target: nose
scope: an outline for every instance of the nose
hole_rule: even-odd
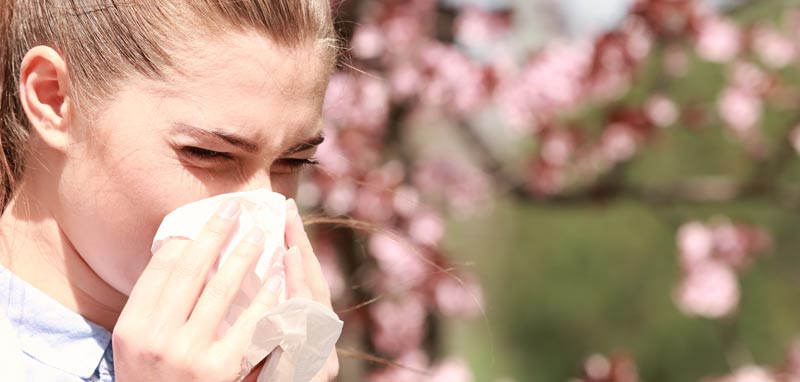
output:
[[[247,179],[242,186],[242,191],[250,191],[260,189],[265,189],[272,192],[271,180],[269,171],[260,171],[254,174]]]

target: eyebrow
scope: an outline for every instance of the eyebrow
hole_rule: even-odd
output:
[[[173,125],[173,132],[196,136],[206,137],[223,141],[248,153],[257,153],[259,150],[259,145],[241,136],[229,132],[218,130],[207,130],[181,122],[178,122]],[[315,148],[322,144],[325,139],[324,135],[321,133],[316,136],[306,141],[300,143],[294,146],[281,155],[289,155]]]
[[[298,144],[286,151],[283,155],[290,155],[301,152],[313,149],[321,145],[325,140],[323,133],[321,133],[309,140]]]

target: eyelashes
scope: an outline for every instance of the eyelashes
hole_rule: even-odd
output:
[[[229,153],[215,151],[192,146],[185,146],[180,148],[180,153],[186,158],[194,162],[200,162],[208,166],[223,165],[236,160],[234,156]],[[273,164],[272,172],[277,173],[292,173],[299,172],[305,168],[319,165],[319,161],[313,158],[306,159],[300,158],[282,158],[275,161]]]
[[[200,160],[216,161],[227,160],[234,160],[233,156],[227,153],[204,149],[197,147],[189,146],[185,146],[180,148],[181,153],[190,158]]]
[[[308,167],[312,167],[317,166],[320,164],[317,160],[312,158],[308,159],[290,158],[286,158],[277,160],[273,165],[272,172],[279,173],[292,173],[299,172]],[[283,169],[276,170],[274,166],[282,167]]]

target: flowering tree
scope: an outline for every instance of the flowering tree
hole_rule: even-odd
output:
[[[522,203],[564,204],[632,197],[650,203],[725,201],[755,195],[772,198],[787,209],[798,209],[798,191],[778,181],[800,147],[800,121],[792,116],[766,132],[764,118],[770,112],[791,114],[800,100],[796,67],[799,53],[800,11],[780,4],[780,21],[735,21],[736,14],[759,1],[747,2],[721,13],[694,0],[638,0],[618,27],[590,41],[560,40],[534,52],[516,46],[518,21],[512,8],[449,7],[434,0],[336,1],[335,5],[346,47],[342,69],[332,77],[325,110],[327,141],[319,153],[321,164],[301,187],[300,201],[328,216],[347,216],[355,220],[318,218],[317,249],[346,325],[341,354],[366,361],[364,365],[345,363],[342,380],[459,382],[473,380],[465,361],[442,356],[437,327],[445,319],[478,317],[483,309],[481,288],[469,269],[454,263],[441,246],[447,219],[468,217],[490,208],[495,195],[511,195]],[[683,273],[672,294],[676,307],[687,315],[715,319],[734,315],[740,297],[736,277],[773,244],[769,231],[722,217],[705,222],[685,222],[677,231],[677,260]],[[721,126],[724,139],[736,140],[750,163],[747,174],[719,174],[642,182],[631,181],[627,173],[632,163],[675,131],[699,132]],[[590,382],[637,382],[634,358],[623,354],[590,356],[579,380]],[[785,367],[774,369],[746,365],[721,380],[798,380],[798,353],[795,345]],[[720,83],[688,95],[672,84],[707,69],[723,74]],[[439,134],[443,125],[456,136]]]

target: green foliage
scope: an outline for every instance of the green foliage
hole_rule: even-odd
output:
[[[482,221],[453,222],[449,247],[474,263],[487,288],[487,312],[496,353],[484,344],[489,338],[483,322],[475,322],[468,330],[461,328],[457,333],[469,332],[477,340],[473,342],[459,338],[453,342],[454,352],[468,355],[476,367],[477,381],[489,381],[502,376],[528,382],[564,381],[579,374],[582,363],[592,353],[612,354],[620,350],[634,357],[639,366],[642,380],[652,382],[695,381],[710,375],[720,375],[744,363],[780,364],[784,348],[797,333],[800,292],[795,276],[800,269],[800,260],[795,256],[800,243],[796,230],[800,225],[800,216],[777,207],[766,201],[744,201],[714,205],[648,206],[636,201],[624,200],[612,204],[563,207],[532,204],[523,206],[506,201],[496,213]],[[688,219],[703,219],[722,214],[773,229],[778,246],[774,253],[760,259],[742,279],[742,300],[737,318],[720,322],[683,316],[672,303],[671,294],[678,275],[674,238],[679,223]]]

